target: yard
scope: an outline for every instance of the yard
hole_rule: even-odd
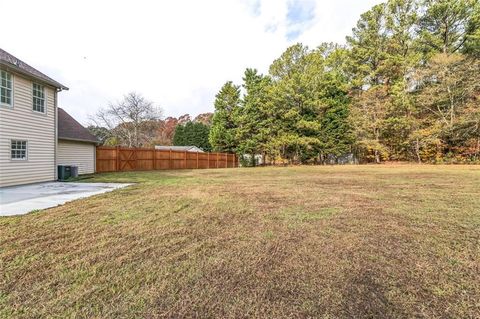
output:
[[[480,317],[480,166],[440,166],[384,165],[379,166],[305,167],[166,171],[101,174],[87,181],[110,182],[138,182],[133,186],[110,193],[71,202],[63,206],[22,216],[0,218],[0,318],[79,317],[97,318],[168,317],[230,318],[237,317],[280,318],[366,318],[448,317],[465,318]]]

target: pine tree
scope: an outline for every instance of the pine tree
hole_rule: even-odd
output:
[[[438,161],[447,159],[476,160],[480,157],[480,113],[478,105],[480,86],[478,79],[480,50],[480,0],[389,0],[373,7],[362,15],[355,27],[346,47],[325,43],[313,50],[299,43],[288,48],[270,67],[268,76],[263,76],[253,69],[245,71],[242,99],[239,88],[230,83],[217,95],[214,125],[209,138],[220,150],[234,149],[241,153],[266,154],[271,158],[280,157],[291,162],[324,162],[353,151],[364,161],[380,162],[386,160]]]
[[[425,12],[420,19],[418,30],[419,37],[425,53],[430,54],[438,53],[449,54],[466,51],[473,53],[478,50],[479,29],[480,29],[479,5],[479,0],[424,0],[422,4],[422,10]]]
[[[209,136],[210,128],[206,125],[202,123],[198,122],[188,122],[183,125],[179,125],[176,127],[173,139],[173,145],[180,146],[196,146],[200,148],[205,151],[211,151],[211,146],[209,142]]]
[[[246,69],[243,80],[244,82],[243,87],[245,91],[237,117],[237,132],[236,137],[239,142],[238,148],[238,152],[242,154],[249,154],[252,161],[252,165],[256,165],[254,159],[256,154],[262,154],[265,162],[265,156],[268,152],[267,145],[272,132],[269,128],[268,112],[266,109],[268,106],[268,90],[271,81],[269,77],[259,74],[256,69]]]
[[[237,115],[240,102],[240,88],[231,82],[224,83],[224,85],[216,96],[215,104],[215,112],[212,121],[212,126],[209,135],[209,141],[213,150],[221,152],[235,152],[237,148],[238,144],[235,136],[237,127],[235,118]]]

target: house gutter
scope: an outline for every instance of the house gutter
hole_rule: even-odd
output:
[[[58,137],[58,140],[60,140],[72,141],[88,143],[98,145],[101,143],[99,141],[95,141],[82,139],[68,138],[62,137]]]
[[[54,93],[54,180],[58,179],[57,173],[58,175],[57,168],[57,162],[58,134],[58,112],[57,97],[58,93],[61,89],[59,90],[55,90]]]

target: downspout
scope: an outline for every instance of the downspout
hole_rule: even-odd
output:
[[[56,89],[54,92],[54,180],[56,181],[58,178],[57,173],[58,175],[57,168],[57,162],[58,134],[58,112],[57,97],[59,90],[60,89]]]
[[[55,179],[53,180],[58,180],[57,162],[58,158],[57,154],[58,146],[58,92],[60,92],[64,90],[68,90],[68,87],[62,86],[55,88],[54,93],[54,175]]]

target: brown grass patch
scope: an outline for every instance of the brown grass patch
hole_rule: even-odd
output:
[[[94,181],[139,182],[134,186],[111,193],[72,202],[63,206],[23,216],[0,218],[0,317],[36,318],[41,317],[180,318],[184,317],[219,318],[309,318],[480,317],[480,168],[473,166],[429,166],[389,165],[384,166],[307,167],[208,170],[106,174],[95,176]]]

